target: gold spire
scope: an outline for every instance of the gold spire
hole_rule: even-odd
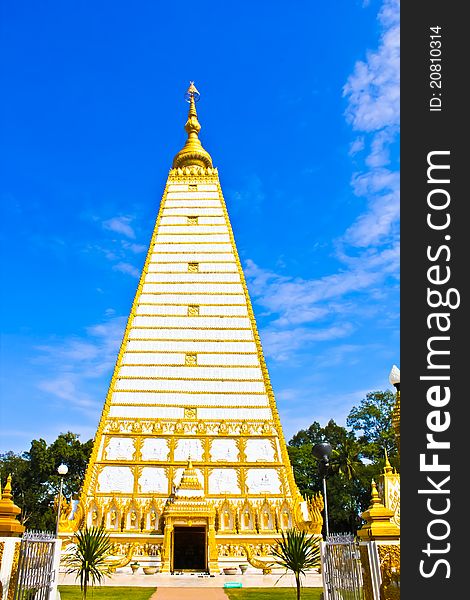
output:
[[[173,162],[173,168],[180,168],[188,166],[200,166],[205,168],[212,167],[212,159],[208,152],[203,148],[198,136],[201,126],[198,120],[196,108],[195,104],[200,95],[193,82],[191,82],[186,94],[189,104],[188,118],[185,125],[185,129],[188,135],[185,145],[175,156]]]
[[[384,472],[384,473],[388,473],[393,472],[393,469],[389,461],[388,454],[386,448],[384,448],[385,459]]]
[[[358,537],[362,539],[373,539],[377,540],[392,539],[399,539],[400,534],[400,530],[396,524],[392,521],[394,515],[393,511],[385,507],[381,500],[377,490],[376,482],[372,480],[371,500],[369,508],[361,515],[366,522],[357,533]]]
[[[21,514],[21,509],[14,504],[12,497],[11,474],[9,474],[0,500],[0,536],[7,537],[16,536],[24,532],[25,528],[16,518]]]
[[[187,467],[184,470],[177,491],[184,490],[201,490],[203,489],[198,477],[196,471],[193,467],[191,458],[189,458]]]

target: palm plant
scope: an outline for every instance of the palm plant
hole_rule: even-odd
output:
[[[276,563],[282,567],[293,572],[295,578],[297,590],[297,600],[301,599],[301,576],[306,576],[306,571],[319,566],[320,562],[320,551],[319,540],[303,531],[299,531],[294,529],[290,529],[281,532],[281,539],[276,541],[277,545],[272,547],[272,553],[276,558]]]
[[[86,600],[88,588],[91,582],[91,587],[102,581],[105,576],[110,576],[112,573],[109,563],[107,559],[111,552],[111,541],[108,535],[102,526],[99,527],[93,526],[84,529],[76,533],[76,540],[74,549],[67,555],[64,561],[67,568],[67,573],[75,573],[77,578],[80,578],[80,585],[82,593],[82,599]]]

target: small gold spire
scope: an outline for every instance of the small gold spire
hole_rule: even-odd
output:
[[[12,480],[11,474],[9,474],[0,499],[0,537],[7,537],[16,536],[24,532],[25,528],[16,518],[21,514],[21,509],[13,503],[11,479]]]
[[[371,502],[369,508],[370,509],[377,505],[379,505],[383,506],[379,495],[377,490],[377,486],[375,480],[372,480],[371,485],[372,490],[371,491]]]
[[[202,486],[197,475],[196,471],[193,466],[191,458],[189,457],[187,466],[184,470],[179,484],[177,489],[178,493],[181,490],[202,490]]]
[[[389,461],[388,454],[386,448],[384,448],[385,458],[384,473],[388,473],[393,472],[393,469]]]
[[[173,161],[173,168],[179,168],[189,166],[200,166],[206,168],[212,168],[212,160],[209,154],[203,147],[198,137],[199,132],[201,128],[198,118],[195,104],[200,95],[193,82],[191,82],[186,94],[189,105],[188,118],[185,125],[185,129],[188,135],[185,145],[176,155]]]
[[[369,507],[361,516],[366,522],[357,533],[359,539],[373,539],[377,540],[394,539],[399,539],[400,533],[400,529],[392,520],[394,515],[393,511],[384,506],[377,491],[376,481],[372,480],[371,485],[371,501]]]

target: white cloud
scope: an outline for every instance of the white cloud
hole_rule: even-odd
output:
[[[140,278],[140,271],[135,267],[129,263],[125,262],[119,262],[113,266],[113,270],[115,270],[123,273],[128,274],[136,278]]]
[[[32,361],[41,365],[42,375],[36,385],[40,389],[50,394],[52,399],[64,401],[71,407],[76,408],[88,414],[95,415],[96,411],[103,405],[104,397],[97,397],[94,393],[95,389],[101,389],[104,384],[103,377],[108,377],[114,366],[124,331],[126,321],[124,317],[113,317],[104,322],[88,327],[82,338],[74,337],[55,340],[48,344],[35,347],[40,354]]]
[[[378,51],[368,53],[366,62],[358,61],[344,88],[344,95],[348,97],[349,102],[346,114],[348,120],[355,130],[367,132],[377,131],[387,126],[397,126],[399,122],[399,77],[400,53],[399,0],[385,0],[378,17],[383,29]]]
[[[382,31],[378,51],[367,53],[367,61],[358,61],[343,90],[343,94],[348,100],[346,115],[347,120],[360,135],[352,145],[356,152],[361,150],[357,140],[362,140],[364,150],[368,152],[364,161],[364,171],[353,175],[352,184],[355,195],[367,198],[368,208],[346,231],[344,241],[352,246],[361,247],[387,243],[398,236],[397,225],[399,218],[399,176],[398,169],[388,168],[392,160],[391,149],[397,143],[399,130],[400,52],[399,0],[385,0],[379,13],[378,18]]]
[[[127,237],[132,239],[135,238],[135,233],[133,229],[130,224],[133,219],[128,216],[121,216],[117,217],[114,217],[103,222],[103,228],[114,232],[122,234]]]

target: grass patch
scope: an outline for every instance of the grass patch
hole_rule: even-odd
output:
[[[90,587],[87,594],[87,600],[149,600],[152,594],[156,591],[156,587],[102,586],[95,586],[93,590]],[[60,585],[59,590],[62,600],[81,600],[82,596],[80,586]]]
[[[291,588],[265,588],[225,589],[224,590],[230,600],[296,600],[296,587]],[[301,593],[301,600],[319,600],[324,588],[302,588]]]

